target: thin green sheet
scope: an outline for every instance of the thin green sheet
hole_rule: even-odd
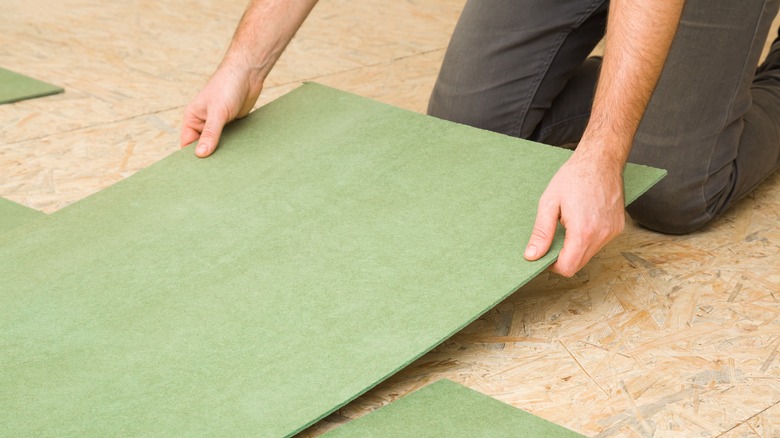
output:
[[[549,255],[537,262],[524,261],[522,251],[532,227],[538,196],[570,152],[415,114],[316,84],[307,84],[227,127],[219,151],[208,160],[197,159],[190,147],[40,222],[0,235],[0,376],[0,435],[221,435],[284,436],[296,433],[387,378],[481,315],[549,265],[560,249],[562,232]],[[632,200],[662,177],[663,171],[631,165],[625,171],[627,200]]]
[[[454,438],[501,437],[513,438],[522,437],[545,438],[584,438],[584,436],[568,429],[458,384],[445,379],[431,384],[369,414],[348,423],[328,433],[324,434],[322,438],[378,437]]]
[[[0,198],[0,234],[1,234],[23,224],[42,217],[45,216],[43,213],[13,202],[4,198]]]
[[[0,104],[16,102],[17,101],[39,97],[60,93],[64,91],[63,89],[54,85],[16,73],[12,71],[0,68]]]

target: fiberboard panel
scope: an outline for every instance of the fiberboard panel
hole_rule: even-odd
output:
[[[61,88],[35,79],[1,68],[0,69],[0,104],[11,103],[22,100],[45,96],[59,93],[65,91]]]
[[[45,216],[43,213],[13,202],[3,198],[0,198],[0,234],[1,234],[23,224]]]
[[[436,437],[459,438],[502,438],[530,437],[535,438],[585,438],[582,435],[539,417],[448,380],[443,379],[405,396],[394,402],[362,417],[352,421],[324,435],[323,438],[413,437],[418,438]]]
[[[478,317],[548,266],[560,250],[560,233],[551,253],[538,262],[526,262],[521,254],[533,223],[536,202],[547,182],[571,152],[419,115],[315,84],[307,84],[226,128],[221,148],[208,160],[197,159],[190,147],[46,219],[0,236],[0,376],[0,435],[230,435],[283,436],[298,432],[396,372]],[[625,172],[626,200],[634,199],[664,175],[661,170],[629,165]]]

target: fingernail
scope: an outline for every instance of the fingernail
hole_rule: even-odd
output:
[[[525,256],[531,258],[536,257],[538,252],[537,248],[533,245],[529,245],[526,249],[525,254]]]
[[[199,154],[203,154],[207,153],[208,149],[208,147],[204,144],[199,144],[196,149],[196,152]]]

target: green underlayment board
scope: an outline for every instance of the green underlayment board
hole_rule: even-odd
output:
[[[0,234],[1,234],[23,224],[45,216],[43,213],[13,202],[3,198],[0,198]],[[0,280],[0,285],[2,281]]]
[[[0,68],[0,104],[13,102],[60,93],[65,90],[61,88],[2,68]]]
[[[504,437],[511,438],[523,437],[536,438],[585,438],[580,434],[451,381],[444,379],[431,384],[369,414],[348,423],[328,433],[324,434],[322,438],[381,437],[399,437],[496,438]]]
[[[190,146],[132,176],[41,221],[2,234],[0,243],[0,435],[158,435],[284,436],[296,433],[387,378],[481,315],[551,264],[561,245],[560,233],[551,253],[539,262],[526,262],[521,255],[532,227],[537,200],[549,179],[571,152],[422,116],[316,84],[307,84],[226,128],[220,149],[209,159],[197,159]],[[631,201],[662,177],[664,171],[631,165],[625,170],[626,198]]]

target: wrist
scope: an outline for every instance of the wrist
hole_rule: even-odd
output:
[[[600,173],[607,175],[622,175],[627,159],[627,152],[620,143],[613,143],[601,141],[591,141],[583,140],[577,147],[573,154],[572,159],[585,163],[596,169]]]
[[[252,85],[258,85],[262,86],[270,70],[267,66],[268,62],[250,60],[239,54],[235,54],[227,53],[217,69],[228,72],[232,75],[247,81]]]

